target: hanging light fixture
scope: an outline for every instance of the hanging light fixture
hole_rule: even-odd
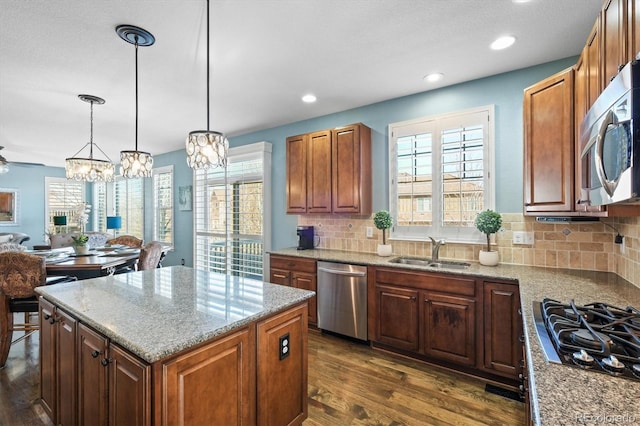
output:
[[[107,155],[93,141],[93,104],[103,105],[106,101],[99,97],[85,94],[81,94],[77,96],[82,101],[90,103],[90,140],[72,157],[65,159],[65,167],[67,179],[79,181],[95,182],[113,182],[115,171],[115,167]],[[93,153],[94,146],[108,159],[104,160],[94,158]],[[88,146],[89,148],[89,158],[77,156]]]
[[[226,163],[228,144],[227,140],[223,133],[210,130],[210,69],[209,24],[209,0],[207,0],[207,130],[198,130],[190,132],[186,142],[187,163],[191,168],[198,169],[203,169],[219,167],[225,167]]]
[[[150,153],[138,150],[138,46],[150,46],[154,44],[155,40],[154,36],[144,29],[130,25],[121,25],[116,28],[116,32],[120,38],[129,43],[135,45],[135,149],[134,151],[127,150],[121,151],[121,172],[124,178],[150,177],[152,172],[153,162],[153,158]]]

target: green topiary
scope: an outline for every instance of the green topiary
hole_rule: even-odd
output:
[[[386,244],[385,231],[391,227],[393,223],[392,218],[388,211],[384,210],[376,212],[373,218],[374,224],[376,228],[382,230],[383,245]]]
[[[475,220],[475,225],[478,230],[486,235],[487,239],[487,251],[490,251],[490,235],[500,230],[502,223],[501,215],[498,213],[489,209],[479,213]]]

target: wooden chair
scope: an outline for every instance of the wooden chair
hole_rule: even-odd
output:
[[[75,277],[62,276],[58,277],[47,277],[44,257],[38,256],[17,251],[0,252],[0,367],[4,366],[8,357],[14,331],[24,331],[25,335],[18,340],[24,338],[39,328],[38,322],[30,322],[30,313],[38,313],[38,300],[33,288],[50,283],[57,283],[75,280]],[[25,320],[24,324],[14,324],[14,316],[15,312],[25,312]]]
[[[141,248],[138,262],[137,266],[137,270],[149,270],[157,268],[161,258],[162,254],[162,244],[156,241],[153,241]]]
[[[140,248],[143,244],[143,240],[139,239],[136,237],[129,235],[122,235],[115,238],[107,240],[105,244],[112,245],[123,245],[131,247],[136,247]]]

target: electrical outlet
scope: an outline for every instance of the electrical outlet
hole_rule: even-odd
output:
[[[513,239],[512,241],[514,245],[534,245],[534,233],[532,232],[518,231],[514,231],[513,234]]]
[[[282,360],[290,355],[290,342],[289,333],[287,333],[279,338],[279,359]]]
[[[373,236],[373,228],[371,227],[366,227],[366,237],[368,238],[372,238]]]
[[[534,232],[524,232],[524,244],[529,245],[534,245]]]

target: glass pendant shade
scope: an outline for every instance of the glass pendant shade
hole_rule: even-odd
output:
[[[211,131],[196,131],[190,132],[186,142],[186,146],[187,160],[189,167],[196,169],[201,169],[221,167],[225,167],[228,147],[228,141],[222,133]]]
[[[152,174],[153,162],[153,158],[151,154],[147,152],[137,151],[121,151],[121,173],[123,177],[127,178],[150,177]]]
[[[104,99],[91,95],[82,94],[77,97],[83,101],[91,104],[90,127],[90,141],[72,157],[65,159],[65,164],[66,178],[70,180],[93,182],[113,182],[115,174],[115,166],[101,149],[93,141],[93,104],[101,105],[105,103]],[[94,158],[93,153],[94,146],[108,159],[105,160]],[[89,147],[89,157],[80,157],[77,155],[87,147]]]

